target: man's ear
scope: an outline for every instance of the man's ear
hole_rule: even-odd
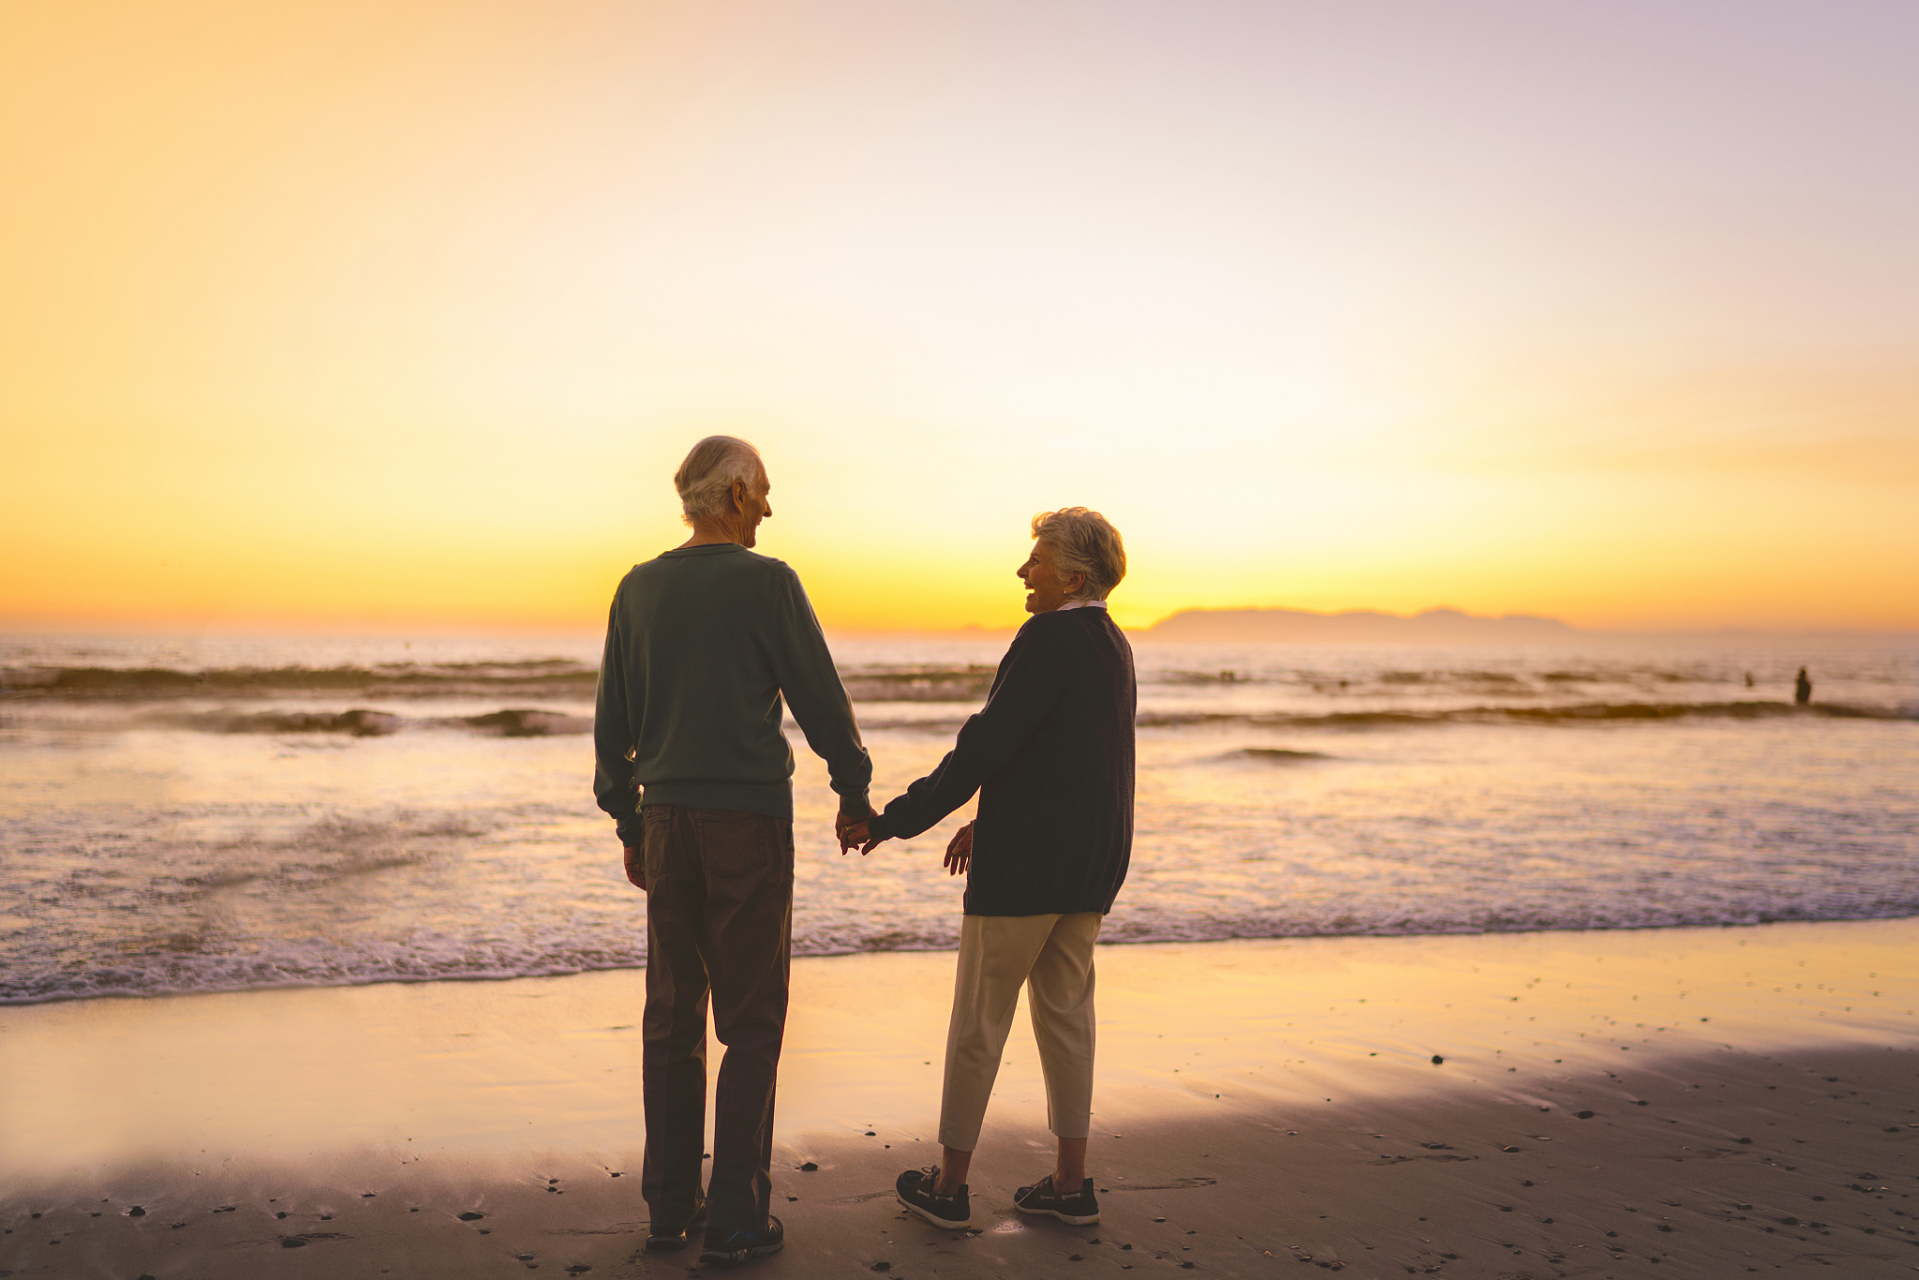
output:
[[[747,495],[747,487],[745,482],[736,479],[732,484],[729,496],[735,512],[742,513],[746,510],[745,499]]]

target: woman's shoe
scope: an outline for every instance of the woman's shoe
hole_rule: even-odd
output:
[[[1023,1213],[1053,1217],[1064,1223],[1079,1226],[1097,1224],[1101,1218],[1092,1178],[1087,1178],[1076,1194],[1067,1197],[1055,1189],[1050,1174],[1037,1184],[1019,1188],[1014,1198],[1015,1209]]]
[[[896,1192],[899,1203],[937,1226],[956,1229],[968,1226],[970,1222],[969,1188],[962,1184],[954,1194],[943,1196],[935,1194],[939,1170],[936,1166],[928,1169],[906,1171],[896,1180]]]

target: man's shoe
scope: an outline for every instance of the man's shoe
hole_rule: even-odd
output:
[[[669,1225],[656,1221],[650,1226],[645,1245],[646,1250],[661,1251],[678,1250],[686,1246],[692,1233],[705,1227],[708,1216],[707,1204],[703,1196],[697,1203],[690,1219],[676,1231]]]
[[[781,1251],[783,1244],[783,1226],[777,1217],[769,1215],[765,1227],[757,1231],[739,1231],[728,1233],[722,1237],[709,1228],[699,1260],[702,1264],[737,1265]]]
[[[969,1188],[962,1184],[954,1194],[943,1196],[934,1193],[939,1172],[936,1166],[925,1170],[910,1170],[902,1173],[895,1182],[898,1202],[936,1226],[958,1229],[967,1227],[970,1223]]]
[[[1014,1198],[1015,1209],[1023,1213],[1053,1217],[1064,1223],[1079,1226],[1097,1224],[1101,1217],[1092,1179],[1088,1178],[1076,1194],[1067,1196],[1057,1192],[1049,1175],[1036,1185],[1019,1188]]]

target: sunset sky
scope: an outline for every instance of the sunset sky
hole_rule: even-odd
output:
[[[693,439],[724,430],[761,446],[775,485],[760,549],[796,566],[830,628],[1014,623],[1029,515],[1068,503],[1098,507],[1124,531],[1134,567],[1112,604],[1129,626],[1193,605],[1533,612],[1592,627],[1919,628],[1919,5],[1645,0],[1162,0],[804,0],[511,4],[349,0],[105,5],[67,0],[0,11],[0,625],[596,626],[624,568],[682,540],[669,475]]]

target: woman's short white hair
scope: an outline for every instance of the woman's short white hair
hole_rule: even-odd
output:
[[[1083,585],[1073,599],[1105,600],[1126,574],[1126,555],[1121,535],[1101,514],[1084,507],[1066,507],[1055,511],[1036,514],[1031,523],[1032,537],[1052,548],[1056,568],[1064,578],[1077,573],[1085,575]]]
[[[764,464],[756,448],[746,440],[724,435],[705,437],[694,445],[674,476],[674,483],[683,506],[683,519],[688,525],[697,519],[724,516],[733,512],[731,491],[735,481],[744,482],[749,492],[763,495],[768,487]]]

